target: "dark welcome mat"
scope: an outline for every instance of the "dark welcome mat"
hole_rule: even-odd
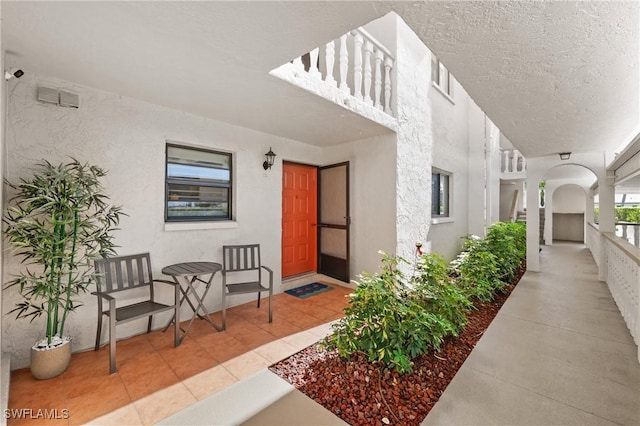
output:
[[[285,291],[288,294],[302,299],[310,297],[333,289],[333,287],[321,283],[315,282],[310,284],[305,285]]]

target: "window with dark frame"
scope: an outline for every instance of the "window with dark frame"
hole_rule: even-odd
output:
[[[165,222],[176,222],[227,220],[232,219],[232,155],[228,153],[171,144],[166,144]]]
[[[450,213],[449,202],[450,189],[449,187],[450,175],[440,172],[432,172],[432,217],[449,217]]]

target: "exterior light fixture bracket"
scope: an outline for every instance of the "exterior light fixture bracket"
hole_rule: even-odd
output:
[[[264,161],[263,166],[264,170],[268,170],[269,169],[273,166],[276,155],[272,150],[270,146],[269,151],[265,154],[266,160]]]
[[[571,154],[571,152],[560,152],[559,155],[561,160],[568,160],[570,158]]]

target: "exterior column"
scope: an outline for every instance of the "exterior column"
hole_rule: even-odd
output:
[[[538,189],[538,179],[535,177],[527,177],[527,208],[526,219],[527,223],[526,227],[527,243],[527,254],[526,258],[528,271],[536,272],[540,272],[539,245],[539,204],[537,187]]]
[[[544,235],[544,245],[553,245],[553,194],[557,188],[554,186],[547,186],[545,189],[545,212]]]
[[[599,179],[598,185],[599,189],[599,227],[601,243],[599,270],[599,279],[606,282],[607,276],[606,242],[603,233],[615,233],[615,189],[613,183],[613,176],[608,173],[605,179]]]

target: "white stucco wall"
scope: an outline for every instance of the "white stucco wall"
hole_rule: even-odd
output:
[[[459,253],[464,236],[468,234],[468,181],[469,159],[469,130],[468,107],[470,99],[467,93],[456,80],[451,79],[454,84],[453,97],[453,103],[439,91],[435,89],[430,90],[429,98],[432,104],[433,154],[433,167],[452,173],[450,184],[451,193],[449,218],[439,218],[432,221],[430,232],[431,250],[441,254],[448,260],[452,259]]]
[[[471,100],[468,107],[469,133],[469,159],[468,182],[468,233],[480,236],[484,236],[486,223],[485,218],[486,198],[485,185],[485,147],[486,143],[485,134],[486,117],[483,111]]]
[[[4,182],[5,174],[5,159],[6,145],[5,138],[6,120],[7,84],[0,84],[0,176]],[[4,70],[5,64],[5,56],[4,41],[2,35],[2,5],[0,2],[0,70]],[[4,237],[0,241],[0,276],[2,278],[4,258]],[[0,287],[0,330],[1,332],[5,313],[3,306],[3,292]],[[0,369],[3,364],[3,356],[4,348],[2,344],[2,337],[3,333],[0,332]],[[3,202],[4,191],[0,191],[0,206],[4,206]],[[0,425],[7,422],[0,421]],[[0,387],[0,392],[2,392],[2,387]],[[0,394],[0,399],[3,397]]]
[[[396,184],[397,216],[396,220],[397,240],[397,254],[408,259],[413,259],[416,241],[427,242],[431,204],[430,195],[432,155],[431,154],[433,141],[430,117],[432,109],[428,97],[431,86],[429,50],[403,21],[398,17],[398,39],[396,64],[398,117],[397,146],[397,175]]]
[[[65,161],[70,156],[102,166],[109,171],[104,184],[114,203],[122,205],[128,216],[123,217],[116,238],[119,255],[150,251],[155,276],[161,277],[160,270],[165,265],[183,261],[207,259],[220,261],[222,244],[256,242],[262,243],[263,263],[274,268],[277,292],[280,287],[281,255],[281,162],[285,152],[288,160],[317,164],[322,155],[320,148],[104,92],[41,76],[26,74],[21,79],[12,81],[7,130],[7,178],[12,181],[29,176],[31,165],[44,158],[54,162]],[[230,151],[234,153],[235,228],[182,231],[164,231],[164,190],[165,144],[167,138],[203,147]],[[28,365],[28,348],[43,332],[42,321],[16,321],[12,318],[2,322],[3,349],[12,352],[12,369]],[[67,332],[74,337],[74,350],[90,348],[94,339],[97,310],[95,296],[85,295],[82,299],[84,304],[71,317]],[[40,85],[64,89],[80,94],[80,109],[64,108],[36,101],[36,88]],[[118,338],[144,331],[142,323],[133,323],[118,327]],[[268,171],[263,170],[264,153],[271,147],[277,155],[274,167]],[[3,312],[9,311],[17,299],[14,289],[4,291]],[[219,292],[214,289],[208,297],[207,305],[212,311],[219,310],[220,302]],[[6,282],[19,265],[8,255],[4,261]],[[156,327],[168,320],[159,316],[154,322]],[[236,304],[247,300],[242,297],[232,299]],[[219,287],[221,278],[217,276],[214,282]]]
[[[523,202],[525,198],[524,187],[524,181],[520,180],[515,180],[513,181],[501,181],[500,186],[500,199],[499,220],[507,223],[510,219],[511,207],[515,191],[518,190],[518,199],[517,199],[515,215],[517,216],[517,212],[523,210]]]
[[[563,185],[556,189],[553,194],[553,213],[584,213],[586,205],[586,195],[584,189],[577,185]]]
[[[387,135],[348,143],[326,148],[323,154],[324,165],[346,161],[350,161],[350,211],[352,220],[350,230],[350,258],[351,279],[357,279],[357,275],[365,271],[372,273],[378,271],[380,262],[379,250],[391,253],[395,253],[396,233],[396,200],[395,196],[396,178],[396,135]]]

